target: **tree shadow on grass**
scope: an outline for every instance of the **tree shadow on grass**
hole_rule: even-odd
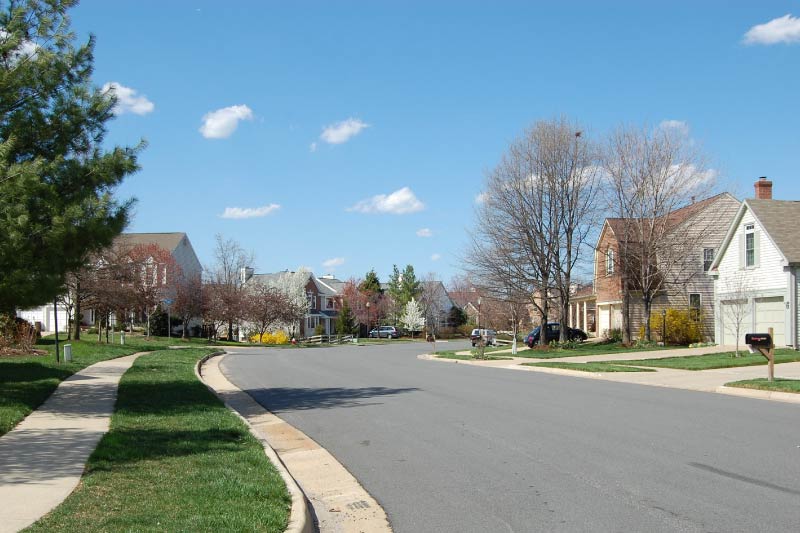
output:
[[[348,388],[337,387],[325,388],[295,388],[279,387],[273,388],[250,389],[245,391],[262,405],[274,413],[297,410],[361,407],[376,404],[364,401],[368,399],[408,393],[421,390],[417,388],[398,388],[376,387]]]

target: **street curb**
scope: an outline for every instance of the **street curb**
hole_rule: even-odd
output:
[[[199,380],[225,404],[227,408],[246,424],[250,432],[261,444],[269,460],[277,469],[285,483],[292,500],[289,521],[285,533],[312,533],[317,532],[306,497],[295,480],[291,475],[283,462],[264,437],[260,435],[246,418],[228,403],[223,396],[203,379],[202,368],[207,361],[214,357],[227,355],[225,351],[218,350],[201,358],[195,367],[195,373]]]
[[[717,388],[715,392],[736,396],[767,400],[779,401],[789,403],[800,403],[800,394],[777,391],[772,391],[734,387],[729,387],[724,385]]]

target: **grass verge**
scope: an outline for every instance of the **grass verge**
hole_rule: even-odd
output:
[[[554,368],[558,368],[586,372],[599,373],[622,372],[655,372],[655,370],[648,368],[642,368],[631,366],[623,366],[610,363],[594,362],[581,363],[559,362],[540,362],[538,363],[523,363],[522,366],[528,366]]]
[[[800,394],[800,380],[794,379],[788,379],[776,378],[771,383],[765,378],[746,380],[726,383],[724,386],[783,392],[794,393]]]
[[[747,354],[736,357],[734,352],[724,352],[704,355],[661,358],[657,359],[609,361],[609,363],[620,365],[628,365],[689,370],[695,371],[711,369],[766,365],[767,361],[763,356],[756,354]],[[800,352],[788,349],[775,350],[775,364],[800,361]]]
[[[545,359],[582,356],[640,352],[647,351],[655,351],[669,349],[680,349],[680,346],[645,346],[639,347],[635,346],[629,347],[619,343],[593,343],[585,342],[578,345],[574,348],[546,348],[544,349],[536,347],[532,349],[519,351],[517,355],[519,357]]]
[[[438,358],[461,360],[512,360],[512,357],[491,355],[487,348],[486,354],[490,354],[483,359],[478,359],[474,356],[474,352],[467,354],[457,353],[462,352],[465,350],[450,350],[434,352],[434,356]]]
[[[0,357],[0,436],[10,431],[13,427],[44,402],[60,383],[74,373],[97,362],[143,351],[150,351],[162,349],[171,344],[181,344],[174,339],[153,338],[149,340],[142,337],[131,336],[127,338],[124,346],[116,344],[100,344],[93,340],[67,341],[72,347],[73,359],[71,363],[56,363],[54,340],[50,337],[42,339],[35,348],[48,351],[48,355],[20,357]]]
[[[260,443],[250,434],[246,426],[219,401],[195,376],[194,367],[198,359],[208,353],[207,349],[159,351],[139,358],[120,381],[117,404],[110,428],[90,458],[80,485],[63,503],[29,530],[34,532],[73,531],[257,531],[282,532],[287,526],[291,499],[279,474],[267,458]]]

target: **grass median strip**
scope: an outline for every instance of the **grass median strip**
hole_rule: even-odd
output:
[[[771,382],[764,378],[746,380],[726,383],[725,386],[743,388],[783,392],[794,393],[800,394],[800,380],[794,379],[788,379],[776,378]]]
[[[260,443],[249,433],[248,428],[217,399],[195,376],[194,367],[199,358],[208,353],[207,349],[157,351],[139,358],[120,381],[116,410],[111,421],[111,428],[90,458],[81,484],[59,507],[32,527],[30,531],[257,531],[282,532],[287,525],[291,500],[281,477],[267,458]]]
[[[544,367],[549,368],[556,368],[586,372],[599,373],[622,372],[655,372],[655,370],[648,368],[642,368],[631,366],[626,366],[616,365],[612,363],[596,362],[579,363],[561,362],[541,362],[537,363],[523,363],[522,366]]]
[[[640,352],[647,351],[653,351],[669,349],[678,349],[682,347],[670,346],[656,346],[656,345],[637,347],[638,346],[629,347],[620,343],[608,342],[584,342],[573,348],[545,348],[535,347],[531,349],[518,351],[517,357],[545,359],[582,356]]]
[[[734,351],[713,354],[641,360],[606,361],[616,365],[628,365],[698,371],[711,369],[766,365],[766,359],[760,355],[747,353],[736,357]],[[800,352],[788,349],[775,350],[775,364],[800,361]]]
[[[435,357],[444,359],[467,360],[512,360],[512,357],[496,355],[491,355],[488,349],[486,353],[485,359],[477,359],[472,353],[468,354],[459,353],[466,350],[447,350],[445,351],[438,351],[434,353]]]

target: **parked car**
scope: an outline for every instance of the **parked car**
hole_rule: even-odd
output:
[[[548,343],[554,340],[558,341],[560,337],[561,326],[560,323],[548,323],[546,327],[546,342]],[[539,343],[540,337],[541,327],[536,327],[533,331],[528,334],[525,340],[525,344],[532,348],[535,345]],[[581,330],[573,328],[568,328],[568,339],[574,341],[585,341],[589,336]]]
[[[474,348],[482,337],[485,341],[487,345],[496,345],[496,331],[492,329],[479,329],[477,328],[472,330],[470,337],[471,343]]]
[[[369,338],[399,338],[400,332],[393,326],[382,326],[372,329],[369,333]]]

